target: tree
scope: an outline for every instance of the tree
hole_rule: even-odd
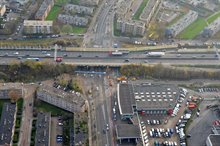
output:
[[[14,89],[13,89],[9,91],[8,95],[11,100],[12,103],[14,103],[19,99],[19,95],[18,91],[17,91]]]
[[[67,34],[72,32],[72,26],[68,24],[66,26],[65,24],[62,28],[62,32]]]
[[[57,34],[61,33],[59,32],[61,31],[59,26],[58,25],[54,25],[56,26],[53,26],[53,33]]]

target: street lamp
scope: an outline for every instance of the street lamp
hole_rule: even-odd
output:
[[[56,61],[57,55],[57,51],[58,47],[56,43],[55,45],[54,50],[54,61]]]

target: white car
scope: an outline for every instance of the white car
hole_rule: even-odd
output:
[[[45,55],[48,57],[50,57],[52,55],[48,53],[48,54]]]
[[[110,125],[106,124],[106,130],[109,130],[109,126]]]
[[[14,55],[19,55],[19,52],[15,52]]]

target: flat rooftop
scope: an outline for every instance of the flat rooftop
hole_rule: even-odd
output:
[[[35,146],[50,146],[50,130],[51,114],[49,113],[44,113],[40,112],[42,113],[38,113],[37,117],[36,130],[35,142]]]
[[[136,106],[137,111],[138,110],[167,110],[174,107],[176,103],[179,96],[179,88],[173,85],[163,84],[142,84],[123,84],[123,83],[118,85],[118,97],[120,114],[134,113],[133,112],[132,106]]]
[[[125,138],[129,139],[134,138],[140,138],[140,132],[139,127],[138,125],[126,124],[118,124],[120,125],[116,125],[116,129],[117,139],[121,139]]]
[[[118,99],[120,114],[131,114],[133,113],[132,106],[133,105],[135,105],[135,101],[134,97],[133,88],[132,84],[119,84],[119,90],[118,92],[119,96],[118,94],[119,98]]]
[[[81,94],[71,93],[66,92],[62,90],[52,87],[44,85],[42,85],[38,90],[46,93],[52,95],[50,96],[54,96],[58,98],[62,98],[64,100],[73,104],[78,104],[76,105],[83,106],[85,104],[85,100],[83,98]]]
[[[16,104],[9,103],[5,102],[7,103],[4,103],[2,111],[1,119],[0,124],[0,145],[9,144],[11,143],[12,137],[12,131],[14,126],[15,116],[16,108]]]
[[[147,110],[154,109],[158,109],[165,110],[163,109],[173,108],[173,107],[176,103],[177,99],[179,95],[178,88],[174,86],[170,85],[147,85],[143,84],[141,85],[134,85],[134,97],[136,101],[137,109],[140,110],[149,109]]]
[[[218,135],[210,134],[209,137],[212,144],[212,146],[219,146],[220,142],[220,135]]]

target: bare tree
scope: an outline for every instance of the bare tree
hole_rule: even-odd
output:
[[[12,103],[15,103],[19,98],[19,93],[15,90],[13,89],[9,91],[8,95],[10,98]]]

